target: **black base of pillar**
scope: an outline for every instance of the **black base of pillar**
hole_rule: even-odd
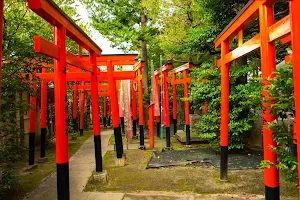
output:
[[[137,134],[137,120],[133,120],[133,137],[136,138]]]
[[[119,130],[120,134],[119,135],[119,139],[121,146],[121,152],[123,156],[124,154],[124,149],[123,144],[123,140],[121,132],[121,127]]]
[[[34,165],[35,161],[34,159],[35,157],[35,133],[29,133],[29,165]]]
[[[177,119],[173,119],[173,124],[174,132],[174,136],[177,132]]]
[[[169,144],[171,144],[170,139],[170,127],[166,127],[166,147],[169,148],[172,146]]]
[[[67,163],[57,164],[56,163],[57,171],[57,199],[60,200],[68,200],[70,199],[69,182],[69,166],[68,161]]]
[[[83,129],[80,129],[80,136],[83,136]]]
[[[279,200],[280,198],[280,191],[279,186],[277,187],[273,187],[275,188],[271,187],[265,186],[265,200]]]
[[[111,126],[111,117],[110,116],[108,117],[107,126]]]
[[[125,133],[125,124],[124,117],[120,117],[121,127],[121,131],[124,136]]]
[[[42,158],[46,157],[46,128],[41,128],[41,137],[40,152],[40,158]]]
[[[94,142],[95,154],[96,168],[96,172],[102,172],[103,170],[102,163],[102,159],[101,144],[101,137],[99,134],[98,136],[94,136]]]
[[[107,124],[106,117],[103,117],[103,123],[104,127],[107,127]]]
[[[116,148],[117,158],[122,158],[123,153],[122,144],[122,140],[121,131],[120,127],[116,127],[118,128],[114,128],[114,132],[115,142]],[[120,139],[121,137],[121,141]]]
[[[223,181],[227,181],[228,179],[228,146],[221,146],[221,153],[220,157],[221,155],[220,164],[220,180]]]
[[[78,130],[77,123],[77,119],[75,118],[73,118],[73,129],[76,133]]]
[[[294,157],[297,157],[297,144],[293,144],[292,147],[292,153]]]
[[[191,145],[190,136],[190,125],[186,125],[186,145]]]
[[[140,146],[144,146],[144,126],[142,125],[140,125]]]
[[[157,133],[157,137],[160,137],[160,133],[161,123],[159,122],[157,122],[157,127],[156,125]]]

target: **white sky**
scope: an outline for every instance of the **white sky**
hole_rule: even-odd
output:
[[[105,38],[97,31],[93,28],[91,27],[92,36],[91,37],[96,43],[97,44],[101,47],[103,55],[104,54],[123,54],[124,52],[122,50],[114,48],[111,47],[111,42]],[[78,14],[81,16],[83,22],[85,22],[89,23],[90,21],[90,19],[88,17],[88,13],[84,5],[76,6]]]

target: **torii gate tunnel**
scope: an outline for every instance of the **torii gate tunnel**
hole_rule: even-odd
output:
[[[53,81],[55,85],[54,91],[55,95],[55,99],[56,152],[57,178],[57,195],[58,199],[70,199],[69,184],[69,170],[67,120],[67,81],[79,81],[90,82],[92,101],[92,113],[94,136],[95,155],[96,163],[96,172],[102,172],[102,166],[101,143],[98,97],[98,79],[109,82],[109,88],[112,105],[114,128],[119,124],[119,119],[116,119],[118,111],[117,101],[113,101],[112,96],[116,97],[115,80],[120,79],[135,79],[135,72],[114,72],[113,65],[133,65],[132,59],[127,60],[121,59],[116,59],[116,55],[106,57],[101,55],[103,50],[97,45],[51,0],[28,0],[28,7],[54,27],[54,42],[48,41],[39,36],[35,36],[34,41],[35,52],[42,54],[54,59],[54,73],[48,73],[45,67],[41,73],[32,74],[42,79],[42,112],[41,127],[45,130],[46,102],[47,98],[46,94],[48,81]],[[34,164],[34,134],[35,120],[31,120],[30,127],[30,137],[29,164]],[[68,37],[80,46],[78,56],[66,51],[66,37]],[[30,114],[31,119],[35,119],[36,105],[36,98],[31,96],[30,100],[32,108]],[[105,64],[108,69],[106,73],[98,73],[97,66]],[[0,17],[3,18],[3,0],[0,0]],[[82,56],[82,52],[81,47],[86,49],[89,53],[89,56]],[[0,42],[2,46],[2,30],[3,22],[0,20],[1,33]],[[41,157],[45,157],[45,152],[41,152]],[[2,63],[0,63],[0,70],[2,75]],[[0,49],[0,55],[2,58],[2,48]],[[33,83],[34,90],[37,84]],[[88,72],[80,72],[85,69]],[[42,130],[42,139],[44,134]],[[41,147],[44,146],[43,141]]]
[[[192,67],[193,64],[187,63],[174,69],[169,71],[172,67],[172,63],[168,63],[159,69],[154,72],[155,79],[155,83],[153,83],[157,85],[157,90],[156,94],[160,94],[160,84],[162,84],[162,100],[161,98],[162,106],[162,123],[165,127],[166,133],[166,147],[171,148],[170,133],[170,129],[169,96],[169,83],[171,83],[173,87],[172,86],[173,92],[173,113],[174,135],[177,131],[177,115],[176,86],[180,84],[184,84],[184,95],[185,101],[184,99],[185,114],[186,136],[186,145],[191,145],[190,136],[190,126],[189,107],[188,96],[189,98],[188,85],[192,80],[188,75],[189,71]],[[155,116],[157,124],[157,132],[159,137],[159,132],[160,121],[159,116]],[[183,78],[177,80],[176,75],[183,72]],[[172,80],[170,80],[169,73],[172,77]],[[160,77],[161,73],[163,75]]]
[[[74,130],[78,129],[77,128],[77,103],[78,91],[81,91],[80,102],[80,108],[83,108],[84,100],[84,99],[85,91],[89,91],[87,95],[91,95],[90,89],[91,91],[91,87],[90,85],[86,85],[83,83],[84,84],[80,85],[75,84],[72,88],[74,92],[73,93],[73,120]],[[103,123],[104,127],[108,127],[106,125],[107,103],[106,99],[109,95],[108,88],[108,84],[99,83],[98,86],[98,91],[99,89],[98,96],[103,96],[104,98],[104,107],[103,114],[105,118],[104,117]],[[80,134],[83,134],[83,126],[82,127],[81,124],[83,125],[84,122],[84,118],[80,117],[80,130]],[[84,116],[84,110],[82,109],[80,109],[80,116]]]
[[[155,81],[156,79],[156,84],[158,84],[157,91],[158,89],[157,94],[160,94],[160,84],[162,84],[162,91],[161,89],[162,95],[161,102],[162,106],[161,117],[161,125],[163,125],[165,126],[166,136],[166,146],[167,148],[171,148],[170,133],[170,123],[169,104],[169,82],[168,69],[169,71],[172,67],[172,63],[168,63],[164,65],[159,69],[155,71],[154,70]],[[159,116],[156,116],[157,119],[159,119]],[[162,75],[161,77],[160,79],[160,75]]]
[[[176,87],[177,85],[182,84],[184,85],[184,96],[185,100],[184,101],[185,117],[186,141],[186,145],[191,145],[190,134],[190,109],[188,100],[189,96],[188,89],[188,85],[192,80],[189,76],[188,78],[189,69],[191,69],[193,64],[187,63],[169,72],[172,74],[172,79],[171,83],[173,87],[173,117],[174,131],[174,135],[177,131],[177,103],[176,98],[177,100]],[[176,75],[179,73],[183,73],[183,78],[181,79],[177,79]]]
[[[300,5],[300,0],[292,0],[289,2],[290,8],[290,14],[275,23],[274,16],[274,5],[278,0],[251,0],[225,29],[215,41],[215,47],[221,47],[221,59],[217,62],[221,69],[221,130],[220,134],[221,140],[221,153],[220,180],[227,180],[228,162],[228,134],[229,112],[229,71],[230,63],[238,58],[259,48],[261,53],[262,78],[274,78],[274,72],[276,68],[276,50],[275,41],[283,38],[290,37],[292,43],[293,59],[294,87],[296,118],[299,114],[300,110],[300,20],[299,22],[300,15],[299,11]],[[263,102],[263,116],[264,122],[263,127],[264,149],[264,160],[277,164],[277,154],[270,148],[277,145],[272,136],[272,132],[267,125],[277,118],[270,113],[272,104]],[[266,200],[280,200],[279,183],[279,171],[277,167],[273,165],[264,169],[265,197]],[[243,30],[258,17],[259,19],[260,33],[244,43]],[[230,52],[229,43],[238,34],[239,46]],[[266,80],[263,80],[262,84],[263,86],[262,96],[267,99],[270,99],[266,87],[271,84]],[[300,123],[295,123],[296,137],[297,141],[300,141],[300,132],[299,134]],[[300,167],[298,168],[298,182],[300,179]],[[300,154],[298,153],[298,167],[300,159]],[[297,151],[300,152],[300,144]]]

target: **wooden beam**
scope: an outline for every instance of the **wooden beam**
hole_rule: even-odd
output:
[[[175,81],[171,81],[172,86],[173,85],[177,85],[181,84],[188,83],[192,82],[192,78],[188,78],[186,79],[176,79]]]
[[[288,15],[277,22],[271,26],[269,28],[269,42],[272,42],[276,40],[281,39],[285,37],[291,33],[290,19],[290,15]]]
[[[220,35],[216,40],[215,43],[215,47],[218,48],[220,47],[222,42],[225,41],[229,41],[238,34],[238,32],[246,27],[253,21],[258,17],[258,12],[259,6],[264,4],[267,0],[258,0],[260,1],[255,0],[251,0],[244,8],[232,21],[223,31]]]
[[[180,72],[185,70],[188,69],[192,68],[192,64],[188,63],[185,64],[180,66],[174,69],[169,72],[170,73],[172,74]]]
[[[51,0],[28,0],[28,5],[31,10],[32,10],[42,18],[46,20],[49,23],[54,26],[60,25],[66,28],[67,32],[67,36],[84,48],[89,51],[94,51],[98,54],[96,55],[101,55],[102,51],[100,47],[72,20]]]
[[[56,45],[53,43],[46,40],[39,36],[34,36],[34,50],[37,54],[38,53],[45,55],[54,59],[60,60],[59,59],[59,54],[60,48]]]
[[[232,61],[257,49],[260,48],[261,44],[260,38],[260,34],[257,34],[257,35],[229,53],[225,56],[224,61],[226,63],[232,62]],[[288,15],[276,23],[269,27],[268,32],[269,30],[269,40],[270,42],[286,37],[291,32],[290,25],[290,16]],[[221,59],[219,59],[218,62],[218,66],[221,66]]]
[[[225,64],[231,62],[236,59],[251,52],[252,51],[259,48],[260,46],[260,34],[258,34],[251,39],[246,42],[239,47],[235,49],[229,53],[225,55],[224,60]],[[218,62],[218,66],[221,66],[221,59],[219,59]]]
[[[92,72],[91,64],[89,62],[88,65],[81,64],[83,63],[81,62],[80,62],[82,58],[79,57],[69,52],[68,51],[66,57],[67,63],[71,65],[79,68],[85,70]]]

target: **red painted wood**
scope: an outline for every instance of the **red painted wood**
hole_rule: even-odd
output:
[[[142,79],[139,79],[138,82],[138,98],[139,114],[139,125],[144,125],[144,115],[143,94],[143,86]],[[142,74],[142,67],[138,69],[138,76],[141,76]],[[142,64],[144,62],[141,62],[141,66]]]
[[[224,62],[222,62],[221,71],[221,125],[220,138],[220,142],[221,146],[228,146],[228,133],[229,113],[229,64]],[[229,51],[229,43],[227,42],[222,42],[222,49],[221,47],[222,53],[222,60],[225,56]]]
[[[97,72],[97,68],[96,53],[93,51],[91,51],[90,54],[90,59],[92,66],[93,72],[91,75],[91,83],[92,101],[92,114],[93,126],[94,136],[96,136],[100,135],[100,127],[99,108],[99,102],[98,89]]]
[[[208,102],[206,100],[204,103],[204,114],[207,114],[208,112]]]
[[[42,128],[46,128],[47,109],[47,87],[48,83],[46,81],[42,81],[41,86],[41,125],[40,123],[41,127]],[[42,71],[42,73],[47,73],[47,68],[43,68]]]
[[[189,110],[190,111],[188,98],[189,98],[188,88],[188,84],[186,81],[184,84],[184,94],[185,102],[184,100],[185,114],[185,121],[186,125],[190,125],[190,114]],[[184,78],[185,80],[188,79],[188,69],[185,69],[183,72]]]
[[[238,31],[245,28],[253,21],[258,17],[258,12],[257,12],[260,5],[264,4],[267,0],[254,0],[248,8],[228,27],[220,37],[216,39],[215,46],[216,48],[220,47],[222,42],[229,41],[238,33]]]
[[[262,74],[263,82],[262,80],[263,88],[262,94],[265,99],[270,100],[266,87],[271,84],[265,79],[270,78],[274,78],[276,74],[272,73],[276,70],[276,61],[275,42],[269,42],[269,34],[268,27],[274,24],[274,8],[272,4],[270,5],[262,5],[259,10],[260,16],[260,24],[261,46],[261,58]],[[264,159],[271,162],[275,164],[277,163],[277,155],[272,151],[271,146],[276,146],[276,142],[273,140],[272,132],[267,125],[277,118],[271,114],[271,104],[264,101],[262,103],[264,108],[263,115],[264,124],[263,125],[264,149]],[[279,172],[277,168],[273,166],[269,168],[264,168],[264,181],[266,186],[274,188],[279,186]]]
[[[82,90],[80,96],[80,129],[84,129],[84,121],[85,105],[85,92],[86,91]],[[84,85],[84,82],[82,82],[82,85]]]
[[[30,104],[31,108],[30,110],[30,114],[29,119],[30,117],[30,123],[29,132],[31,133],[35,133],[36,131],[36,110],[37,96],[36,98],[37,87],[36,83],[32,83],[32,87],[34,94],[30,96]]]
[[[149,122],[148,120],[149,124],[148,122],[149,128],[149,136],[150,142],[149,140],[150,145],[149,145],[152,150],[154,147],[154,104],[151,104],[149,107]]]
[[[176,88],[176,84],[173,84],[172,88],[173,86],[173,119],[177,119],[177,99]],[[172,78],[172,82],[175,82],[176,78],[176,73],[174,73]]]
[[[116,82],[113,76],[113,68],[112,61],[108,60],[110,61],[107,61],[107,68],[108,80],[110,96],[110,103],[111,111],[112,115],[113,125],[114,128],[118,128],[120,124],[119,110],[118,99],[116,84]]]
[[[73,102],[73,119],[76,119],[77,117],[77,111],[78,97],[78,86],[76,83],[74,86]]]
[[[300,15],[299,10],[300,4],[299,0],[294,0],[296,1],[290,1],[291,23],[291,32],[292,47],[293,55],[295,55],[293,58],[293,63],[294,85],[295,107],[295,109],[297,118],[299,116],[300,108],[300,55],[300,23],[299,19]],[[300,147],[299,143],[300,139],[300,123],[296,123],[294,127],[297,133],[296,137],[298,142],[297,148],[298,154],[298,166],[300,166]],[[300,167],[298,167],[298,185],[300,182]],[[300,195],[300,187],[298,187],[299,193]]]
[[[136,94],[136,83],[132,81],[131,82],[132,98],[132,114],[133,120],[136,120],[137,118],[137,109]]]
[[[67,112],[66,114],[67,108],[67,92],[66,69],[66,28],[61,26],[57,26],[59,27],[55,27],[54,40],[56,45],[60,48],[59,55],[59,60],[54,60],[54,71],[55,75],[54,79],[55,89],[54,87],[55,105],[55,111],[56,117],[55,115],[56,137],[56,163],[59,164],[67,163],[69,159],[68,158],[68,141]]]
[[[28,0],[28,4],[29,8],[44,19],[49,23],[54,26],[61,26],[65,27],[67,36],[74,41],[84,48],[89,51],[94,50],[98,55],[102,55],[102,51],[100,47],[96,45],[97,44],[86,35],[75,23],[65,16],[65,15],[61,10],[56,7],[52,1],[44,0]]]
[[[164,109],[163,107],[165,119],[164,121],[164,125],[167,127],[170,127],[170,121],[169,104],[169,85],[167,79],[168,81],[168,72],[169,71],[165,70],[163,72],[163,79],[164,95]],[[169,64],[167,65],[171,65],[173,64]]]

